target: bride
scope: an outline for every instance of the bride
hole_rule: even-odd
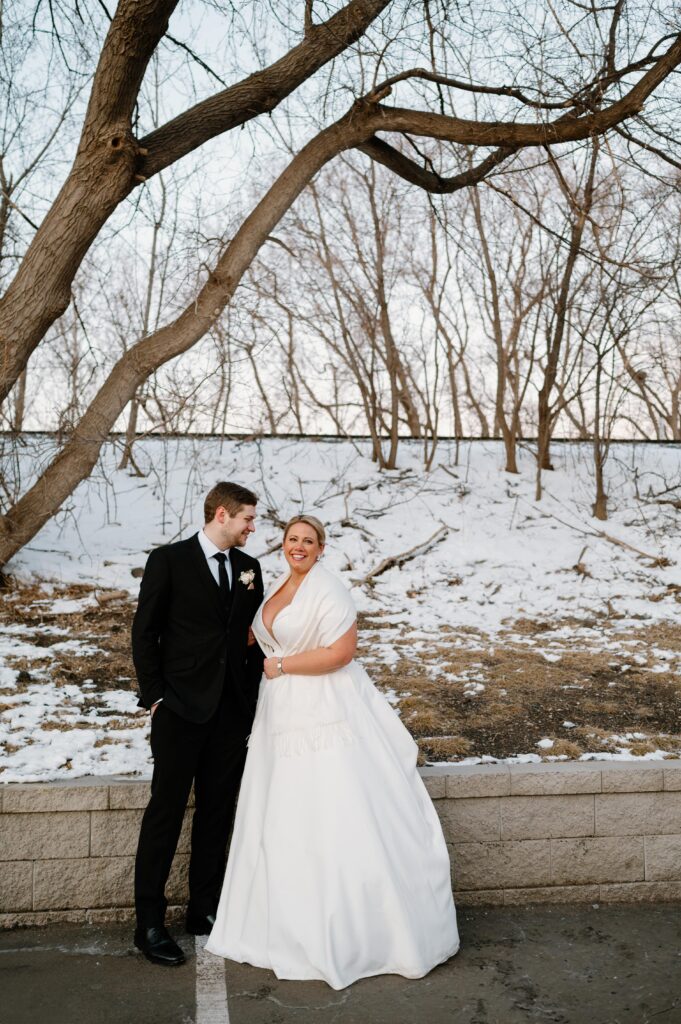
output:
[[[363,977],[393,973],[417,979],[456,953],[459,944],[447,849],[437,815],[416,769],[417,747],[398,717],[353,657],[356,647],[356,611],[343,581],[319,564],[326,540],[323,526],[314,516],[294,516],[284,530],[283,549],[289,570],[272,585],[255,617],[253,631],[265,654],[264,673],[239,798],[230,852],[216,920],[206,948],[214,954],[274,971],[279,979],[321,979],[338,990]]]

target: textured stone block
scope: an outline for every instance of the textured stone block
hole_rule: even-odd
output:
[[[0,913],[18,911],[31,910],[33,905],[33,864],[29,861],[19,861],[15,862],[4,862],[0,868]]]
[[[108,786],[109,802],[108,806],[112,809],[144,809],[148,802],[150,794],[150,782],[135,782],[113,783]]]
[[[595,796],[596,822],[596,835],[609,836],[636,836],[681,833],[681,792],[652,792],[650,793],[604,794]]]
[[[108,786],[108,806],[112,809],[146,809],[150,794],[150,783],[147,779],[142,781],[111,781]],[[187,807],[194,807],[194,793],[192,788],[188,801]]]
[[[86,909],[106,906],[121,907],[133,905],[133,887],[134,859],[130,857],[102,858],[75,860],[56,860],[36,862],[34,870],[34,909],[42,910]]]
[[[433,774],[427,769],[421,769],[421,777],[432,800],[443,799],[446,795],[446,776],[441,773]]]
[[[115,908],[105,908],[89,909],[84,912],[86,923],[94,925],[135,922],[135,907]],[[166,922],[169,916],[166,913]]]
[[[501,836],[502,840],[515,839],[543,839],[557,837],[570,837],[594,835],[594,798],[592,794],[577,795],[511,797],[501,801]]]
[[[480,842],[500,839],[500,815],[498,798],[472,798],[468,799],[448,799],[438,803],[437,808],[446,838],[449,842],[457,843],[470,842]]]
[[[104,812],[93,812],[91,818],[91,839],[90,852],[92,857],[105,857],[134,856],[136,852],[142,815],[142,810],[112,810]],[[190,847],[191,812],[186,815],[177,848],[179,853],[187,852]]]
[[[669,766],[665,765],[664,772],[664,789],[670,791],[676,791],[681,790],[681,762]]]
[[[134,856],[136,851],[142,814],[142,810],[113,810],[104,812],[93,812],[91,820],[91,857],[111,857]]]
[[[94,857],[89,859],[41,861],[34,864],[34,910],[90,909],[107,907],[122,908],[134,905],[133,892],[134,857]],[[175,858],[166,890],[166,895],[171,902],[181,902],[186,899],[188,856],[180,854]]]
[[[0,826],[0,861],[11,860],[37,860],[87,857],[89,853],[89,812],[52,812],[39,814],[3,814]]]
[[[681,882],[677,881],[652,882],[645,882],[605,884],[600,885],[600,902],[672,902],[681,901]]]
[[[505,796],[511,792],[511,774],[508,766],[486,766],[470,766],[452,767],[446,778],[446,792],[448,798],[476,798]]]
[[[74,783],[65,784],[61,783],[27,783],[25,784],[9,784],[4,788],[3,799],[3,813],[29,813],[71,811],[85,811],[95,809],[105,809],[108,805],[108,787],[104,785],[89,785]]]
[[[576,885],[574,886],[557,886],[515,889],[505,889],[504,894],[504,905],[517,905],[537,903],[597,903],[599,899],[599,885]]]
[[[550,860],[550,840],[530,841],[454,844],[450,847],[452,856],[452,875],[455,890],[483,890],[551,885]]]
[[[460,891],[456,893],[456,901],[457,907],[472,906],[490,906],[503,904],[503,890],[494,890]]]
[[[511,795],[553,795],[599,793],[601,789],[601,769],[590,764],[578,762],[569,764],[557,763],[546,763],[513,767],[511,774]]]
[[[627,792],[642,792],[663,790],[664,786],[664,771],[658,764],[648,763],[640,766],[614,762],[602,768],[602,793]]]
[[[618,838],[593,838],[551,840],[552,883],[559,885],[598,883],[602,882],[635,881],[644,879],[644,850],[642,837],[633,837],[624,843]]]
[[[186,904],[188,896],[188,878],[189,856],[184,854],[177,854],[174,860],[166,888],[166,897],[170,903]]]
[[[681,882],[681,835],[662,835],[660,836],[646,836],[644,840],[645,852],[645,880],[650,881],[676,880]]]

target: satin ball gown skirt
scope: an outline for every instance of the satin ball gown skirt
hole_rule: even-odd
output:
[[[361,978],[390,972],[417,979],[456,953],[459,944],[448,853],[438,817],[416,768],[416,746],[398,716],[356,662],[330,675],[263,680],[240,793],[228,863],[216,921],[206,948],[217,955],[272,970],[279,979],[319,979],[338,990]]]

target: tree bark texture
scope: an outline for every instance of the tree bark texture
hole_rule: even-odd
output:
[[[200,146],[202,142],[272,108],[309,76],[360,36],[390,0],[352,0],[324,25],[310,26],[303,42],[275,64],[192,109],[140,142],[132,136],[131,117],[143,73],[177,3],[168,0],[120,0],[102,51],[74,165],[0,304],[0,339],[3,349],[0,373],[0,400],[5,397],[20,375],[32,351],[68,305],[74,277],[83,258],[105,221],[139,181]],[[677,39],[624,97],[596,112],[540,123],[472,121],[430,112],[391,107],[366,99],[357,101],[349,113],[313,138],[296,156],[244,222],[215,265],[196,298],[177,319],[136,343],[122,356],[54,461],[0,521],[0,566],[31,539],[93,467],[112,426],[142,383],[159,367],[189,349],[214,326],[262,244],[302,190],[323,165],[345,149],[362,146],[374,160],[379,157],[374,139],[379,132],[405,133],[467,145],[499,148],[502,154],[480,165],[492,168],[519,148],[582,140],[604,132],[641,110],[646,98],[681,62],[681,37]],[[380,147],[380,161],[407,180],[419,165]],[[450,185],[450,192],[481,180],[481,168],[473,168]]]
[[[353,0],[327,22],[314,27],[310,35],[273,65],[197,105],[140,141],[133,137],[131,121],[142,77],[179,0],[121,0],[107,35],[96,72],[76,158],[64,184],[32,242],[15,277],[0,302],[0,403],[5,399],[37,345],[69,305],[73,280],[87,251],[112,213],[139,183],[211,139],[273,108],[310,76],[359,37],[390,0]]]

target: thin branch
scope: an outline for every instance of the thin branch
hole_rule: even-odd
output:
[[[476,166],[451,177],[444,177],[438,173],[423,167],[375,135],[369,141],[358,146],[357,149],[406,180],[430,193],[441,194],[449,194],[466,187],[474,185],[484,179],[493,169],[511,156],[517,151],[515,147],[501,147]]]
[[[198,65],[223,86],[223,88],[228,88],[228,83],[223,79],[197,54],[186,44],[180,40],[166,32],[165,38],[181,49],[185,51]]]
[[[681,162],[677,161],[660,149],[635,137],[625,129],[618,125],[614,130],[622,137],[642,149],[655,155],[676,169],[681,171]]]
[[[221,92],[202,101],[147,135],[140,144],[148,153],[140,168],[140,173],[148,178],[196,149],[207,141],[276,108],[280,102],[319,69],[354,43],[388,4],[391,0],[351,0],[324,23],[314,24],[301,42],[268,67],[249,76]]]
[[[394,85],[402,81],[417,78],[464,91],[484,94],[513,97],[530,106],[540,109],[563,109],[572,106],[572,100],[545,102],[534,100],[517,88],[509,86],[490,86],[478,85],[451,77],[422,68],[413,68],[392,76],[379,84],[368,94],[363,98],[368,102],[378,102],[390,93]]]

